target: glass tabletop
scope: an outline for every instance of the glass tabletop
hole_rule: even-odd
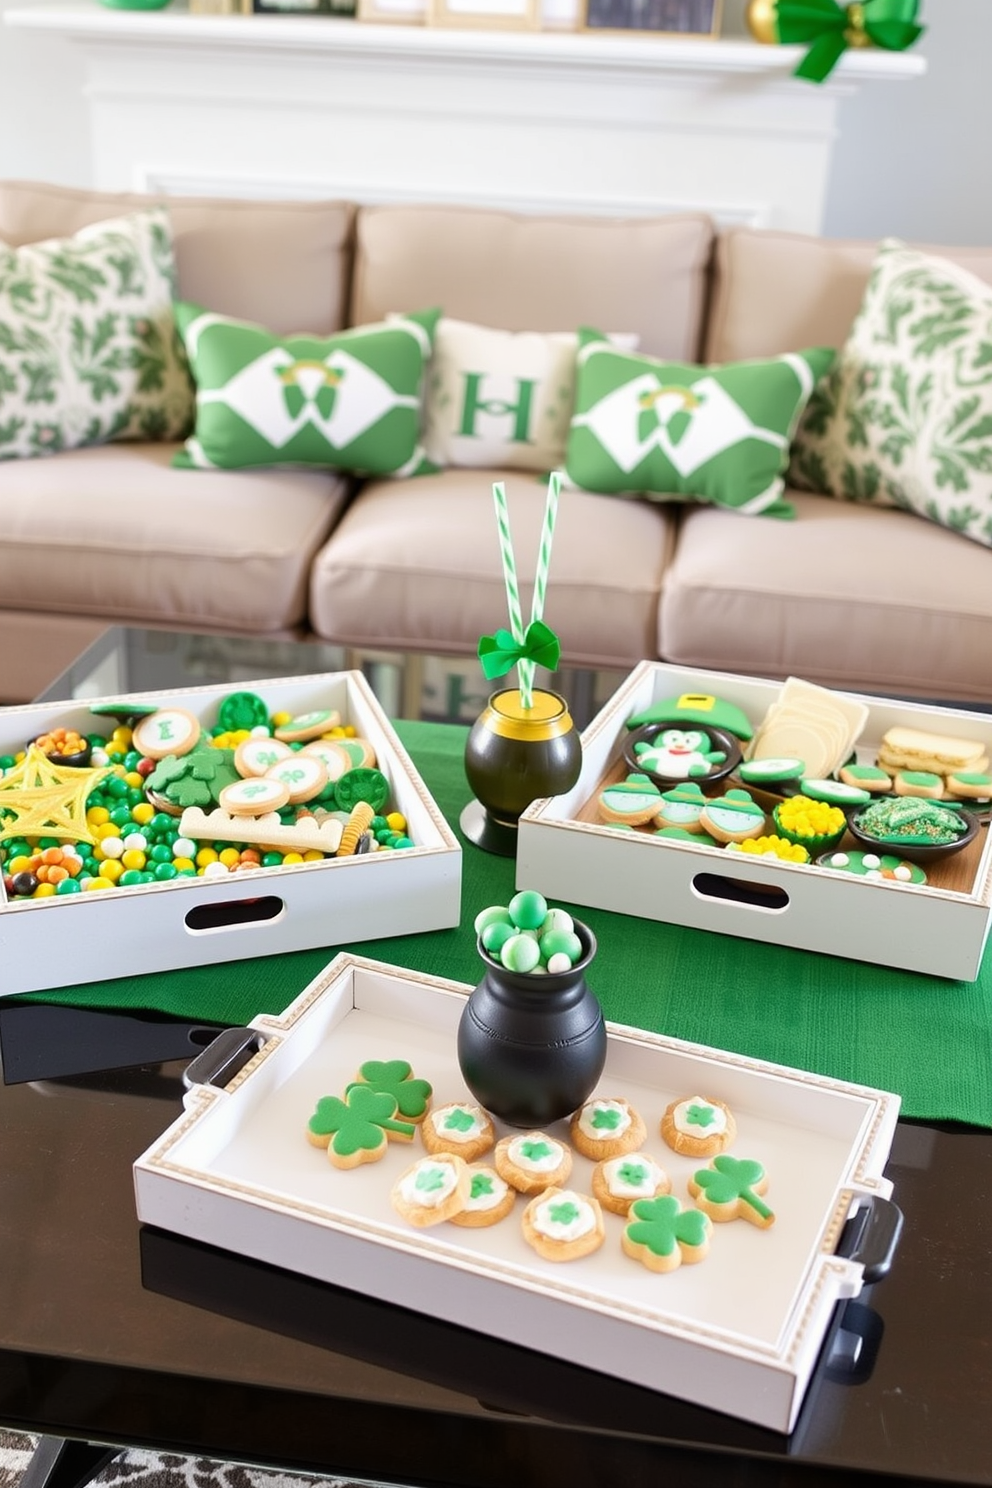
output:
[[[39,702],[162,690],[181,686],[243,684],[257,680],[348,670],[360,670],[390,717],[471,724],[485,706],[494,685],[487,681],[476,657],[358,649],[317,641],[299,641],[122,627],[114,627],[104,632],[37,697]],[[553,687],[568,699],[571,715],[579,728],[585,728],[627,674],[619,670],[563,667],[553,674]],[[537,685],[546,685],[552,674],[538,668]]]
[[[136,1220],[131,1165],[182,1111],[184,1060],[164,1060],[110,1073],[28,1078],[0,1086],[0,1422],[49,1435],[158,1448],[382,1481],[480,1488],[571,1488],[585,1482],[748,1484],[852,1483],[868,1472],[914,1483],[992,1484],[992,1460],[985,1425],[992,1378],[992,1132],[900,1122],[887,1171],[906,1224],[890,1275],[838,1309],[794,1433],[786,1437],[634,1385],[428,1317],[144,1226]],[[46,691],[44,701],[359,667],[391,713],[471,722],[489,691],[474,661],[351,652],[343,648],[117,629],[101,638]],[[583,723],[617,684],[615,674],[583,673],[581,694],[559,672],[555,679]],[[87,1026],[120,1038],[114,1015],[88,1012]],[[0,1001],[0,1034],[17,1009]]]

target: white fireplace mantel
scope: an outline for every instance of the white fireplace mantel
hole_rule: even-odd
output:
[[[363,202],[455,202],[544,211],[624,215],[706,209],[720,220],[810,232],[820,231],[839,103],[853,90],[921,77],[926,61],[914,53],[850,52],[823,86],[797,80],[789,75],[802,52],[744,41],[570,32],[481,31],[364,23],[329,17],[192,15],[176,6],[153,13],[104,8],[95,2],[8,9],[6,25],[59,34],[79,49],[91,122],[94,184],[102,188],[294,198],[341,197]]]

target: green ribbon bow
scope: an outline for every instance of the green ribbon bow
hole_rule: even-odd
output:
[[[778,38],[781,44],[812,43],[805,56],[794,72],[794,76],[821,83],[830,73],[848,47],[870,45],[893,51],[904,51],[923,34],[925,28],[915,22],[920,0],[865,0],[861,3],[842,4],[837,0],[778,0],[775,11]]]
[[[557,667],[560,655],[560,641],[549,626],[540,620],[534,620],[527,628],[523,642],[518,644],[506,629],[498,629],[494,636],[483,636],[479,641],[478,654],[486,678],[490,680],[503,676],[521,661],[530,661],[553,672]]]

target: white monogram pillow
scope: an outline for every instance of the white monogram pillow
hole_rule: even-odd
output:
[[[440,466],[529,470],[542,473],[562,467],[575,395],[577,336],[574,332],[511,332],[442,317],[438,325],[425,397],[423,439],[427,458]],[[637,335],[610,337],[629,351],[637,348]]]

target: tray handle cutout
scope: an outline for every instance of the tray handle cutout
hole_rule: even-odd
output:
[[[234,1027],[223,1030],[183,1071],[182,1081],[185,1088],[192,1089],[197,1086],[211,1085],[223,1088],[239,1073],[261,1048],[266,1041],[264,1036],[255,1029],[244,1027]]]
[[[275,894],[245,899],[196,905],[184,917],[185,928],[190,933],[196,935],[234,930],[253,925],[266,925],[282,917],[285,912],[285,902]]]
[[[902,1234],[904,1219],[901,1209],[890,1200],[874,1194],[846,1222],[837,1247],[837,1254],[861,1264],[863,1268],[863,1284],[870,1285],[884,1278],[889,1272]]]
[[[730,903],[755,911],[779,914],[786,911],[790,904],[790,897],[779,885],[748,881],[710,872],[700,872],[691,879],[691,891],[699,898]]]

